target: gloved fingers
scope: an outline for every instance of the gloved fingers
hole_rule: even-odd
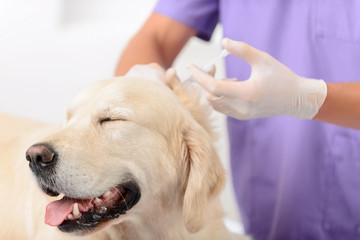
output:
[[[214,76],[216,72],[216,66],[213,64],[208,70],[207,72],[206,70],[206,73],[214,77]]]
[[[213,109],[217,111],[228,115],[230,111],[228,111],[229,109],[226,103],[226,99],[224,99],[224,96],[217,96],[210,94],[212,93],[206,92],[206,97],[208,102],[213,108]]]
[[[156,69],[160,71],[165,72],[165,69],[157,63],[155,62],[154,62],[144,65],[152,68],[155,69]]]
[[[217,96],[212,94],[208,92],[205,92],[205,95],[208,102],[212,105],[212,103],[217,102],[223,99],[223,96]]]
[[[179,79],[178,77],[175,69],[173,68],[168,68],[165,73],[164,81],[165,85],[167,85],[169,87],[177,83],[178,81],[179,83]]]
[[[207,74],[197,67],[193,65],[189,65],[187,68],[191,74],[194,80],[198,83],[208,92],[215,96],[232,96],[233,94],[234,88],[236,84],[243,84],[237,81],[233,81],[233,79],[220,81],[217,81],[214,77]]]
[[[217,83],[216,79],[212,76],[204,72],[194,65],[189,65],[187,68],[188,70],[191,74],[194,80],[200,84],[205,90],[213,95],[218,95],[217,90]]]
[[[243,81],[239,81],[235,78],[231,78],[220,80],[216,80],[215,78],[205,74],[204,72],[195,66],[188,66],[188,69],[192,75],[194,80],[208,92],[215,96],[222,96],[230,98],[243,98],[240,96],[246,96],[252,94],[251,83],[249,80]]]
[[[140,64],[134,65],[125,75],[125,76],[137,78],[143,78],[158,82],[160,82],[164,83],[165,71],[160,65],[155,63],[150,63],[152,64],[145,64],[147,65]]]
[[[225,97],[221,96],[222,97],[216,97],[208,98],[208,101],[210,105],[211,105],[213,109],[224,114],[241,120],[248,119],[248,117],[242,110],[241,112],[242,107],[239,107],[239,105],[241,106],[245,104],[241,102],[236,102],[236,104],[237,108],[234,108],[230,102],[229,104],[229,99]]]
[[[222,42],[223,46],[229,53],[242,59],[249,63],[251,65],[253,65],[259,62],[263,59],[264,54],[265,53],[243,42],[236,41],[226,38],[224,38]]]

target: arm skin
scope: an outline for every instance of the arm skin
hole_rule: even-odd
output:
[[[163,15],[155,13],[152,13],[138,33],[132,38],[122,54],[116,68],[115,76],[124,75],[133,65],[140,64],[146,64],[155,62],[157,63],[166,69],[170,67],[176,57],[187,42],[192,36],[196,35],[196,30],[193,29],[183,24]]]
[[[350,82],[346,83],[327,83],[327,96],[324,102],[314,119],[321,121],[343,126],[351,128],[360,129],[360,82]]]

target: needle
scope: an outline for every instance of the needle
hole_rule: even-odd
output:
[[[201,67],[201,70],[205,72],[208,72],[215,63],[221,59],[224,58],[229,55],[229,52],[225,49],[223,49],[219,55],[209,62]],[[187,82],[194,82],[194,79],[193,81],[192,76],[189,77],[189,78],[184,81]]]

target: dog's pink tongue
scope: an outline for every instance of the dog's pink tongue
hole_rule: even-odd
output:
[[[81,201],[64,197],[63,199],[52,202],[51,203],[47,205],[46,209],[45,218],[45,224],[52,226],[59,226],[73,210],[75,203],[78,203],[79,209],[82,212],[88,211],[90,208],[92,204],[90,199],[88,200],[81,200]]]

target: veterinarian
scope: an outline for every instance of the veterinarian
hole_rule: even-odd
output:
[[[178,53],[193,35],[206,41],[210,39],[217,22],[222,24],[225,39],[223,45],[232,55],[226,58],[227,77],[232,79],[218,81],[193,67],[189,68],[195,78],[209,93],[209,101],[216,109],[229,115],[228,124],[233,182],[239,208],[246,232],[258,240],[324,239],[328,240],[343,239],[351,240],[360,239],[360,131],[346,127],[359,128],[359,106],[359,87],[360,73],[360,1],[335,0],[331,1],[313,0],[296,1],[276,0],[261,1],[239,0],[160,0],[149,18],[141,29],[129,43],[118,64],[117,74],[124,74],[133,64],[156,62],[165,67],[170,67]],[[309,119],[313,118],[337,124],[330,124]],[[259,118],[251,120],[238,120],[251,118]],[[243,42],[228,40],[233,39]]]

